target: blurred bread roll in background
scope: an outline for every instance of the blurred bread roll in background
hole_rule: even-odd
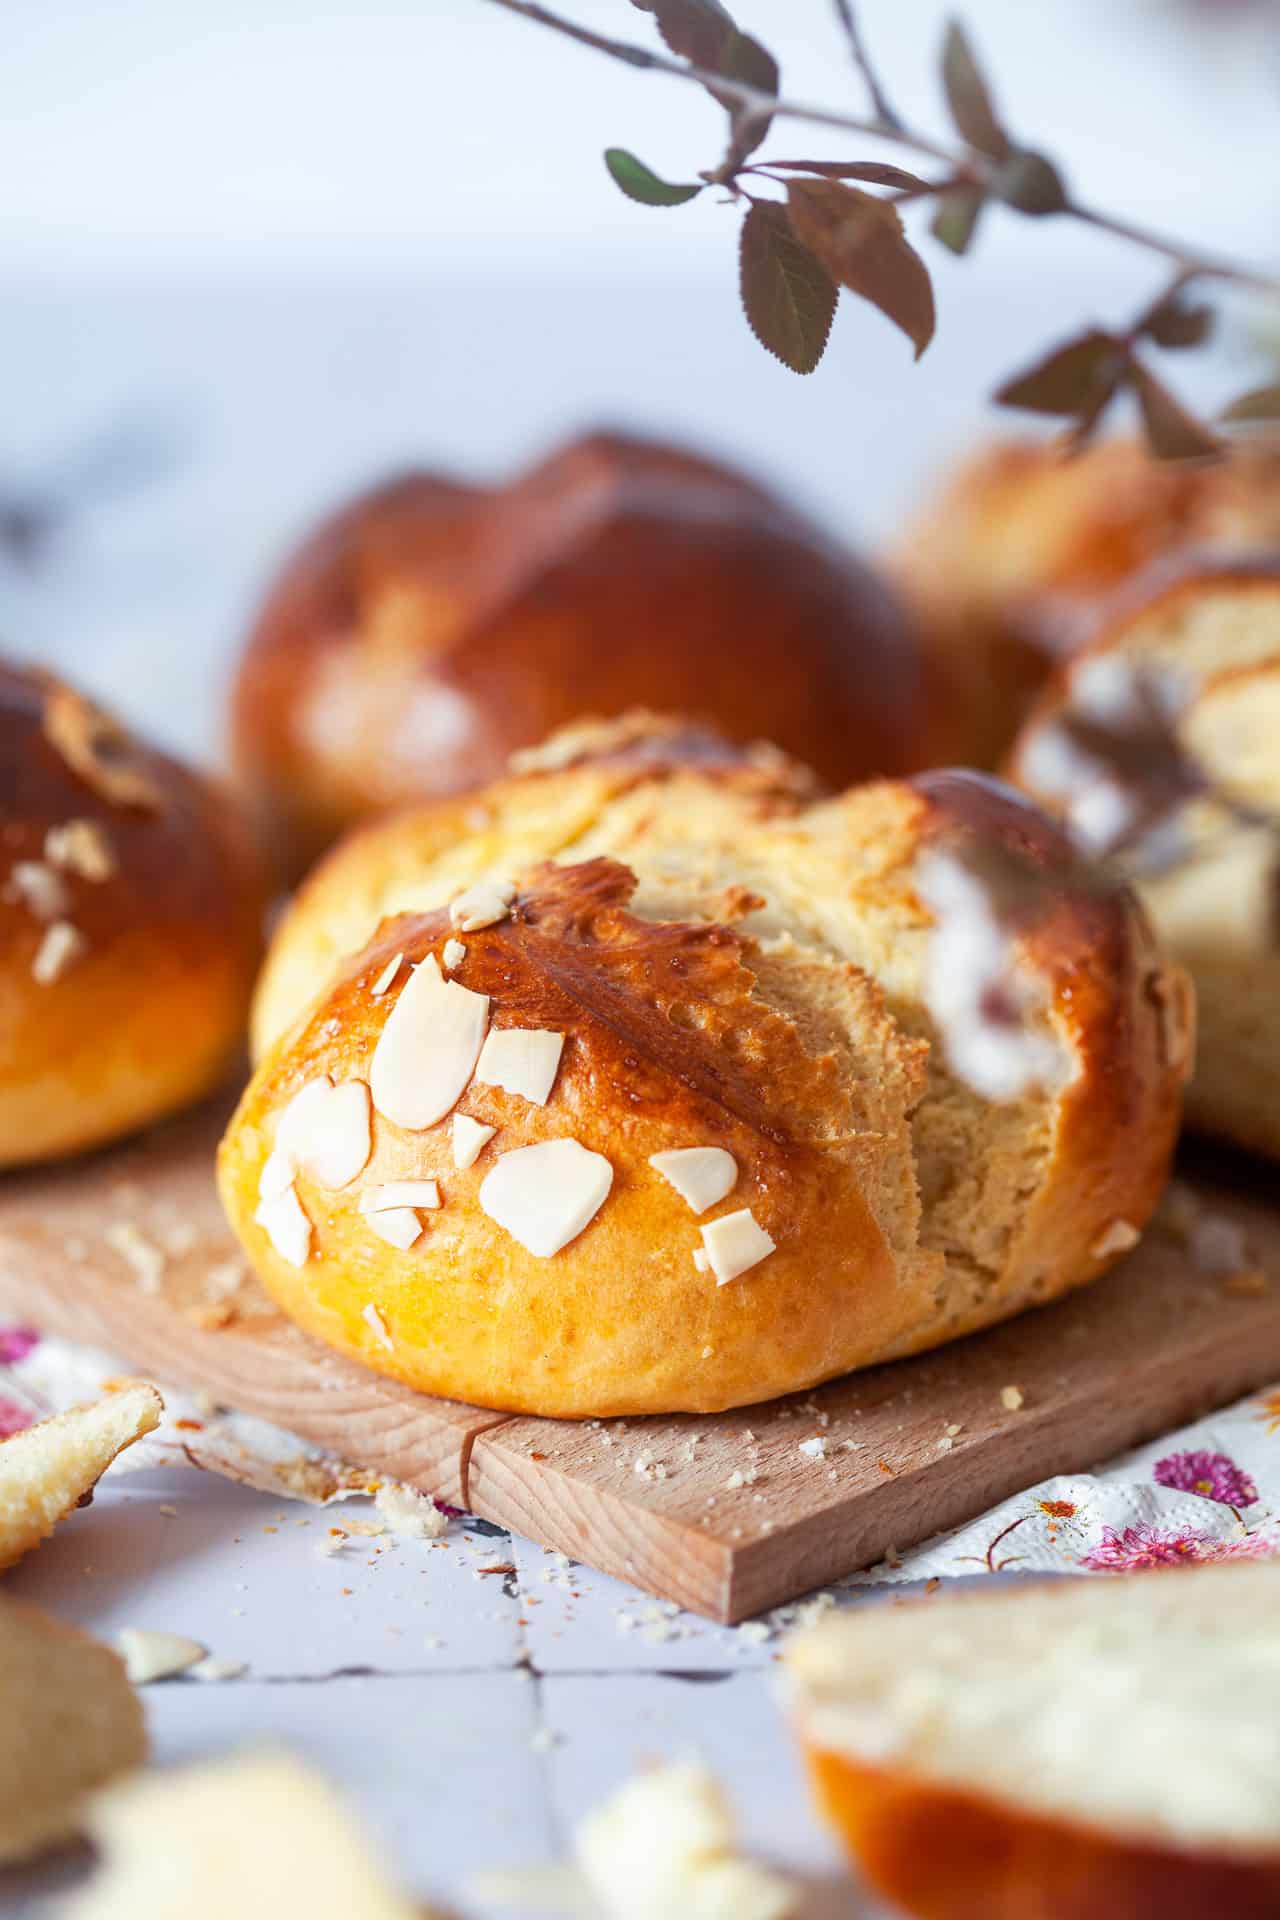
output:
[[[504,485],[480,487],[417,471],[373,489],[325,520],[283,568],[267,595],[243,656],[233,698],[233,751],[286,870],[296,874],[350,823],[389,806],[452,794],[499,776],[510,754],[588,712],[614,716],[638,704],[704,715],[733,740],[774,739],[832,783],[924,767],[935,758],[930,731],[937,717],[905,611],[885,581],[802,515],[738,472],[675,447],[599,433],[575,440]]]
[[[963,773],[868,785],[826,801],[779,755],[731,753],[676,725],[635,719],[554,740],[519,773],[465,800],[424,806],[359,830],[329,856],[297,898],[277,934],[258,1009],[259,1065],[219,1155],[222,1200],[254,1266],[283,1308],[318,1337],[421,1390],[486,1405],[566,1417],[721,1408],[762,1400],[967,1333],[1095,1277],[1136,1239],[1158,1198],[1177,1131],[1187,1052],[1184,994],[1124,884],[1081,869],[1061,833],[999,783]],[[933,922],[916,886],[921,852],[951,843],[1017,856],[1048,881],[1046,909],[1020,943],[1019,962],[1043,996],[1031,1018],[1054,1063],[1041,1084],[995,1103],[952,1072],[924,998]]]
[[[909,528],[895,551],[893,570],[918,616],[923,640],[943,687],[950,731],[941,747],[941,757],[982,767],[999,765],[1034,698],[1062,658],[1086,640],[1100,608],[1115,589],[1158,559],[1195,547],[1224,553],[1280,543],[1280,451],[1243,446],[1219,462],[1192,464],[1156,460],[1138,441],[1105,440],[1072,457],[1050,441],[992,443],[959,467]]]
[[[71,687],[44,674],[0,663],[0,759],[7,787],[0,839],[0,1167],[41,1161],[100,1145],[194,1102],[222,1081],[243,1045],[249,999],[260,951],[263,888],[258,857],[233,798],[205,778],[141,743]]]
[[[1138,824],[1147,807],[1168,815],[1137,882],[1160,937],[1195,978],[1199,1033],[1196,1066],[1187,1101],[1188,1122],[1206,1133],[1280,1159],[1280,559],[1277,555],[1236,561],[1190,558],[1135,589],[1047,692],[1020,736],[1011,761],[1013,777],[1048,809],[1065,814],[1079,830],[1124,833],[1128,815]],[[1099,767],[1073,738],[1073,719],[1098,720],[1120,730],[1144,723],[1141,701],[1166,698],[1171,740],[1190,757],[1187,779],[1202,774],[1211,788],[1259,820],[1251,825],[1213,795],[1178,792],[1179,772],[1148,746],[1131,767]]]

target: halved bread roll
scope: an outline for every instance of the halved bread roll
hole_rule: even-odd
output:
[[[1168,1168],[1189,1044],[1183,980],[1167,968],[1125,886],[1082,873],[1058,831],[999,784],[959,773],[877,785],[806,805],[804,776],[773,758],[738,758],[665,727],[634,724],[557,743],[523,773],[462,803],[419,810],[361,831],[329,858],[281,926],[258,1010],[264,1053],[219,1154],[222,1201],[256,1268],[283,1307],[319,1337],[426,1391],[493,1406],[565,1416],[715,1409],[768,1398],[968,1332],[1094,1277],[1148,1219]],[[1054,905],[1022,942],[1022,962],[1044,989],[1037,1020],[1058,1051],[1055,1084],[997,1106],[950,1071],[922,998],[932,922],[915,886],[918,854],[950,838],[1018,851],[1055,883]]]
[[[1090,678],[1117,669],[1149,669],[1186,693],[1174,732],[1217,788],[1277,820],[1277,827],[1239,825],[1211,799],[1194,803],[1179,818],[1173,856],[1139,877],[1139,888],[1161,939],[1195,978],[1200,1041],[1186,1108],[1191,1126],[1273,1158],[1280,1158],[1280,558],[1243,558],[1231,562],[1194,557],[1133,587],[1039,705],[1017,741],[1011,765],[1012,777],[1048,809],[1062,812],[1090,805],[1090,770],[1061,776],[1060,726],[1064,717],[1089,697]],[[1140,772],[1132,796],[1141,801]]]
[[[1157,461],[1138,441],[1105,440],[1070,458],[1052,441],[997,441],[960,466],[909,528],[894,557],[897,576],[920,616],[922,635],[946,689],[950,723],[943,754],[980,766],[994,766],[1004,757],[1027,710],[1060,661],[1085,643],[1099,609],[1114,591],[1154,562],[1196,548],[1228,553],[1280,542],[1280,459],[1272,449],[1239,447],[1227,460],[1202,464]]]
[[[787,1691],[821,1804],[864,1875],[905,1913],[924,1920],[1256,1920],[1280,1913],[1280,1675],[1275,1626],[1280,1566],[1228,1564],[870,1606],[830,1619],[792,1643],[787,1653]]]

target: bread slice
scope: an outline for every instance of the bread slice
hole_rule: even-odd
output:
[[[86,1796],[145,1760],[146,1742],[142,1710],[119,1656],[82,1633],[8,1599],[0,1598],[0,1857],[0,1865],[28,1858],[71,1837],[77,1829]]]
[[[431,1920],[431,1913],[393,1891],[367,1849],[361,1832],[336,1793],[314,1772],[284,1752],[262,1751],[168,1772],[142,1775],[102,1796],[90,1812],[89,1829],[106,1857],[102,1871],[66,1910],[66,1920],[211,1920],[276,1920],[295,1915],[311,1920]]]
[[[906,1912],[933,1920],[1067,1916],[1072,1920],[1171,1920],[1171,1916],[1259,1916],[1280,1911],[1280,1564],[1237,1563],[868,1607],[825,1622],[787,1650],[788,1691],[820,1799],[865,1874]]]
[[[100,1401],[56,1415],[0,1442],[0,1570],[6,1569],[46,1538],[58,1523],[87,1500],[100,1477],[125,1448],[157,1427],[164,1404],[153,1385],[132,1381]]]

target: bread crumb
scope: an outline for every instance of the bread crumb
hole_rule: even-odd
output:
[[[417,1539],[437,1539],[446,1531],[447,1519],[430,1496],[407,1486],[393,1483],[384,1483],[378,1487],[375,1497],[375,1507],[393,1533]]]
[[[1089,1249],[1091,1257],[1100,1259],[1128,1251],[1138,1244],[1141,1236],[1139,1230],[1125,1219],[1115,1219],[1095,1239]]]
[[[824,1436],[818,1435],[809,1438],[799,1443],[798,1450],[805,1457],[812,1460],[820,1460],[826,1457],[827,1442]]]
[[[1017,1411],[1022,1409],[1025,1403],[1025,1395],[1022,1388],[1011,1383],[1001,1389],[1000,1398],[1002,1407],[1009,1411]]]
[[[462,963],[465,958],[467,949],[465,943],[451,936],[446,942],[442,954],[443,966],[446,971],[455,971]]]
[[[1226,1276],[1221,1283],[1223,1292],[1234,1295],[1249,1296],[1265,1295],[1269,1290],[1269,1283],[1267,1275],[1259,1269],[1246,1268]]]

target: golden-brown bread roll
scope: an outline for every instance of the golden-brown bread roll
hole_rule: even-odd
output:
[[[836,783],[931,765],[933,711],[916,643],[892,589],[809,521],[734,471],[676,449],[598,434],[573,442],[505,486],[481,490],[415,472],[362,496],[322,524],[276,579],[249,639],[234,696],[233,737],[238,762],[274,834],[284,865],[295,873],[351,822],[392,805],[454,794],[500,775],[510,754],[588,711],[614,716],[639,703],[705,714],[733,739],[773,738]]]
[[[320,1338],[421,1389],[486,1405],[566,1416],[716,1409],[763,1399],[965,1333],[1096,1276],[1145,1223],[1160,1191],[1178,1122],[1185,1003],[1126,888],[1080,879],[1060,833],[996,782],[945,773],[806,803],[804,778],[777,758],[700,755],[696,738],[630,723],[552,743],[540,762],[481,794],[365,827],[328,858],[281,927],[258,1014],[264,1054],[219,1154],[222,1201],[256,1268],[283,1307]],[[1046,995],[1042,1024],[1064,1050],[1054,1089],[993,1106],[948,1071],[921,997],[931,920],[913,886],[919,850],[951,837],[1020,851],[1063,887],[1022,950]]]
[[[1280,820],[1280,557],[1230,560],[1188,558],[1129,590],[1093,640],[1057,678],[1020,735],[1012,761],[1012,776],[1047,808],[1088,821],[1088,810],[1098,804],[1097,770],[1062,757],[1061,721],[1072,710],[1088,711],[1097,697],[1123,696],[1127,670],[1151,670],[1185,691],[1174,733],[1218,788]],[[1196,1129],[1280,1159],[1280,957],[1277,829],[1234,824],[1218,805],[1206,799],[1180,815],[1174,857],[1140,876],[1139,887],[1159,935],[1195,978],[1199,1034],[1195,1072],[1187,1097],[1187,1118]],[[1106,806],[1127,804],[1119,793]]]
[[[1280,1703],[1274,1620],[1280,1573],[1274,1565],[1233,1564],[1067,1581],[847,1611],[793,1641],[787,1652],[787,1687],[819,1800],[864,1878],[900,1912],[923,1920],[1270,1920],[1280,1909]]]
[[[176,1110],[211,1090],[229,1069],[243,1041],[248,1002],[261,945],[262,878],[247,831],[229,797],[196,774],[136,741],[73,689],[44,674],[0,664],[0,758],[5,790],[0,845],[0,1167],[40,1161],[96,1146]]]
[[[989,446],[959,469],[908,530],[895,555],[895,573],[916,610],[933,665],[946,689],[951,728],[942,749],[946,757],[989,768],[1002,760],[1028,707],[1061,658],[1085,640],[1100,606],[1117,586],[1160,558],[1194,547],[1226,552],[1280,542],[1280,456],[1274,450],[1242,448],[1221,462],[1193,465],[1156,460],[1135,440],[1102,441],[1074,458],[1044,441],[1002,442]]]

